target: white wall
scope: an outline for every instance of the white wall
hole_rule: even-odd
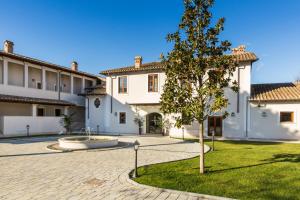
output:
[[[225,89],[225,95],[229,100],[229,104],[226,110],[230,115],[225,119],[223,119],[222,130],[224,138],[244,138],[246,135],[246,123],[247,103],[247,99],[250,95],[251,85],[251,63],[240,63],[239,67],[240,69],[240,79],[239,102],[239,110],[237,109],[238,105],[237,101],[239,95],[233,91],[229,88]],[[175,128],[171,128],[170,135],[173,137],[182,137],[183,133],[187,137],[193,138],[198,137],[199,133],[199,122],[194,122],[190,125],[184,125],[184,130]],[[233,75],[232,80],[238,81],[238,70],[236,70]],[[204,131],[205,131],[204,135],[207,136],[208,129],[207,124],[207,120],[204,123]],[[175,120],[171,116],[170,121],[175,125]],[[222,113],[216,113],[215,116],[222,115]],[[235,115],[231,116],[232,112]]]
[[[250,118],[250,125],[248,134],[249,138],[254,138],[277,139],[300,139],[300,125],[299,121],[300,117],[300,104],[296,102],[297,103],[261,103],[262,107],[258,107],[258,105],[254,103],[251,103]],[[294,122],[290,123],[280,123],[280,112],[286,112],[284,111],[294,112]],[[266,112],[266,117],[263,116],[262,112]]]
[[[136,115],[135,107],[130,104],[154,104],[159,103],[161,95],[163,91],[163,86],[166,78],[164,72],[153,72],[149,73],[141,72],[136,72],[124,75],[114,76],[110,76],[106,78],[106,88],[107,94],[102,100],[101,108],[97,110],[93,106],[93,101],[95,97],[91,98],[90,117],[88,126],[94,127],[95,129],[96,124],[100,124],[101,131],[115,133],[138,133],[138,129],[136,124],[133,121]],[[247,97],[250,96],[251,82],[251,62],[246,63],[240,63],[240,81],[239,104],[239,112],[237,112],[237,94],[229,89],[224,90],[226,95],[229,99],[230,104],[226,110],[230,113],[234,113],[234,117],[229,116],[227,119],[223,120],[223,137],[233,137],[240,138],[245,137],[246,127],[246,117]],[[148,75],[158,73],[158,83],[159,87],[158,92],[148,92]],[[184,126],[185,135],[188,137],[197,137],[199,133],[199,126],[197,122],[194,122],[191,126]],[[121,76],[127,76],[127,94],[120,94],[118,91],[118,78]],[[148,114],[154,112],[160,113],[159,106],[150,107],[152,106],[138,106],[140,110],[140,114],[144,117]],[[182,137],[182,129],[172,128],[169,134],[174,137]],[[119,124],[119,112],[126,112],[126,116],[127,120],[126,124]],[[237,80],[238,74],[237,69],[233,76],[233,80]],[[174,125],[175,123],[174,117],[170,116],[170,120]],[[205,122],[205,135],[207,135],[207,122]],[[146,126],[145,124],[143,132],[145,133]],[[112,99],[112,112],[111,109],[111,97]]]
[[[17,116],[4,116],[3,119],[4,128],[3,129],[3,134],[7,136],[26,135],[27,131],[26,126],[30,124],[30,128],[29,130],[30,134],[34,134],[51,133],[59,133],[59,132],[64,130],[60,122],[61,118],[62,117],[45,117]]]
[[[147,73],[139,72],[141,73],[132,73],[128,75],[126,75],[127,77],[127,92],[126,94],[122,94],[118,92],[118,78],[124,75],[116,76],[114,77],[116,78],[107,77],[106,82],[107,93],[111,96],[111,80],[113,80],[113,96],[115,100],[124,104],[126,103],[130,104],[141,103],[159,103],[161,94],[162,94],[163,90],[163,85],[165,81],[165,73],[161,72],[157,72]],[[151,74],[158,74],[158,92],[148,92],[148,75]]]
[[[52,91],[46,89],[47,85],[53,87],[57,82],[57,72],[59,71],[47,67],[39,66],[29,63],[24,63],[17,60],[12,59],[4,57],[4,59],[0,58],[0,62],[4,61],[3,62],[3,75],[5,82],[4,80],[2,84],[0,79],[0,94],[1,94],[32,97],[39,98],[54,99],[58,99],[59,97],[58,91]],[[31,82],[32,76],[26,74],[27,71],[25,66],[30,66],[29,71],[31,67],[43,69],[45,73],[41,73],[47,77],[42,77],[43,82],[49,84],[42,84],[43,89],[42,90],[34,88],[28,88],[28,78]],[[69,101],[78,105],[85,106],[85,101],[84,97],[79,96],[76,94],[61,92],[61,100]],[[90,80],[95,83],[96,79],[91,78],[83,76],[78,76],[84,80]],[[67,91],[71,90],[70,76],[66,81],[67,85]],[[51,76],[50,72],[54,72],[54,75]],[[38,75],[35,73],[31,75]],[[36,77],[36,79],[41,79]],[[84,86],[84,82],[82,85]]]

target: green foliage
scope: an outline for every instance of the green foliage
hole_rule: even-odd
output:
[[[237,82],[230,80],[236,68],[236,64],[233,57],[225,54],[230,48],[231,44],[228,40],[220,41],[218,36],[224,29],[225,18],[221,18],[214,26],[211,25],[212,15],[210,10],[214,2],[213,0],[184,0],[185,11],[178,29],[176,32],[167,36],[167,41],[174,44],[173,50],[169,52],[166,56],[162,56],[162,62],[165,66],[166,80],[163,93],[161,97],[161,109],[164,114],[177,113],[184,115],[184,121],[180,115],[176,119],[176,126],[181,127],[183,123],[189,124],[195,120],[201,123],[206,119],[209,114],[220,112],[226,117],[227,112],[222,112],[223,108],[227,107],[228,101],[224,94],[224,89],[229,87],[237,92]]]
[[[134,122],[138,125],[139,128],[143,127],[144,120],[141,116],[137,116],[134,118]]]
[[[68,115],[63,114],[62,116],[63,118],[62,117],[61,122],[62,126],[66,129],[66,133],[68,134],[72,133],[73,115],[74,117],[75,113],[72,113]]]
[[[172,124],[171,123],[169,119],[165,117],[161,118],[158,122],[159,129],[160,128],[161,128],[164,134],[168,134]]]
[[[205,194],[214,195],[238,199],[271,199],[300,199],[300,183],[299,179],[300,173],[300,144],[251,142],[233,141],[216,141],[217,149],[213,152],[206,153],[206,158],[207,172],[205,176],[199,175],[198,171],[199,165],[199,158],[195,158],[187,160],[153,165],[139,168],[139,178],[135,179],[137,182],[158,187]],[[211,141],[207,144],[211,145]]]

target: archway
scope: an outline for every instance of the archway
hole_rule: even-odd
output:
[[[162,115],[158,113],[151,113],[146,116],[146,133],[155,134],[162,134],[162,130],[160,126],[160,123],[162,119]]]

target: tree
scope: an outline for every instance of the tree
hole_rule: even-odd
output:
[[[191,123],[196,120],[199,124],[200,162],[200,174],[204,173],[204,142],[203,138],[204,130],[204,122],[208,116],[214,113],[221,113],[225,118],[228,114],[224,109],[228,104],[228,100],[224,93],[224,88],[230,88],[236,92],[238,89],[237,82],[231,80],[236,67],[235,58],[230,55],[226,55],[226,52],[230,50],[231,44],[227,39],[222,41],[218,38],[220,33],[224,30],[225,18],[221,18],[212,26],[212,16],[211,9],[215,0],[184,0],[184,6],[185,10],[177,31],[167,36],[167,41],[174,44],[173,48],[166,56],[162,55],[162,63],[165,67],[166,79],[161,100],[161,109],[164,114],[177,113],[175,126],[179,128],[185,123]]]

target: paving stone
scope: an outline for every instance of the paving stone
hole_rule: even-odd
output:
[[[102,151],[101,150],[83,151],[64,153],[53,152],[46,150],[46,146],[56,142],[57,137],[41,137],[39,138],[5,139],[0,140],[0,169],[1,173],[0,180],[0,199],[32,199],[67,199],[71,200],[100,199],[110,200],[113,199],[133,200],[138,199],[156,199],[181,200],[189,198],[181,193],[163,192],[160,189],[146,188],[131,184],[121,175],[132,169],[134,165],[134,151],[132,147]],[[199,144],[195,143],[188,143],[166,137],[146,137],[122,136],[118,139],[123,142],[133,142],[137,139],[142,144],[138,153],[138,166],[188,158],[198,155]]]

